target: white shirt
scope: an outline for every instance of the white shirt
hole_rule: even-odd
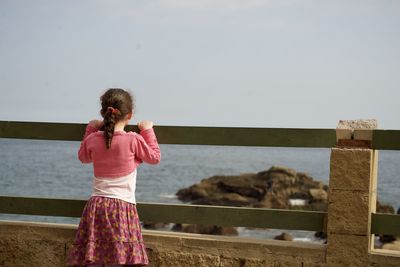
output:
[[[92,196],[99,196],[104,197],[115,198],[120,199],[133,204],[136,204],[135,194],[136,186],[136,176],[137,174],[136,169],[133,172],[125,176],[116,178],[100,177],[93,177],[92,192]]]

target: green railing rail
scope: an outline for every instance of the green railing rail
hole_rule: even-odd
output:
[[[329,129],[309,129],[255,128],[215,127],[172,126],[155,126],[158,140],[160,144],[208,145],[250,146],[266,146],[289,147],[333,147],[335,144],[335,130]],[[85,130],[86,124],[64,123],[21,122],[0,121],[0,138],[11,138],[34,139],[52,140],[81,141],[83,134]],[[127,126],[127,130],[139,131],[136,126]]]
[[[138,203],[138,209],[142,221],[179,223],[208,224],[226,226],[235,226],[316,231],[321,231],[325,229],[327,212],[301,211],[269,209],[190,205],[145,203]],[[336,141],[335,129],[304,129],[282,128],[251,128],[217,127],[167,126],[156,126],[155,128],[159,142],[163,144],[210,145],[247,146],[298,147],[323,148],[335,147]],[[0,196],[0,213],[51,216],[80,217],[86,200],[37,198],[29,197]],[[83,135],[86,124],[30,122],[0,121],[0,138],[10,138],[56,140],[80,141]],[[374,234],[400,234],[400,215],[372,214],[371,230]],[[400,130],[373,130],[373,137],[372,146],[376,149],[400,150]],[[127,130],[137,131],[136,126],[128,126]]]
[[[323,148],[330,148],[336,146],[336,134],[335,129],[312,129],[290,128],[250,128],[228,127],[207,127],[185,126],[155,126],[158,139],[161,144],[211,145],[248,146],[296,147]],[[77,141],[81,140],[86,124],[72,123],[21,122],[13,121],[0,121],[0,138],[10,138],[33,139],[54,140]],[[373,130],[373,135],[372,148],[383,150],[400,150],[400,130],[383,130]],[[138,130],[136,126],[127,126],[127,130]]]
[[[324,224],[325,212],[302,211],[295,211],[270,209],[212,206],[146,203],[136,203],[141,221],[152,222],[204,224],[226,226],[236,226],[264,228],[289,229],[298,230],[321,231],[324,229]],[[0,196],[0,213],[38,215],[72,217],[80,217],[86,200],[22,197]]]

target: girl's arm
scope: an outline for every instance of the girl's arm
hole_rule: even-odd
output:
[[[85,133],[78,152],[78,156],[79,160],[83,163],[90,163],[92,162],[91,155],[87,148],[87,144],[86,141],[90,134],[91,134],[98,131],[102,124],[100,121],[94,120],[92,121],[90,121],[86,128]]]
[[[160,150],[156,136],[152,127],[153,123],[148,121],[144,121],[139,123],[139,129],[141,130],[140,135],[136,135],[136,137],[133,148],[137,157],[141,160],[147,163],[152,164],[156,164],[160,162],[161,158],[161,154]]]

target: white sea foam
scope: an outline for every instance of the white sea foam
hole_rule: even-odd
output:
[[[289,199],[289,204],[292,206],[304,206],[306,204],[306,200],[302,199]]]
[[[178,197],[174,194],[160,194],[158,195],[160,198],[171,199],[175,199]]]

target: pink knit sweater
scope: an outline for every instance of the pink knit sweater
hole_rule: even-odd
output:
[[[141,131],[139,134],[133,132],[117,131],[114,133],[110,149],[106,149],[105,140],[102,132],[92,126],[88,125],[78,153],[78,157],[82,163],[89,163],[93,162],[94,174],[97,177],[108,177],[113,178],[125,176],[133,172],[141,162],[145,162],[151,164],[155,164],[160,163],[161,155],[158,143],[153,128]]]

